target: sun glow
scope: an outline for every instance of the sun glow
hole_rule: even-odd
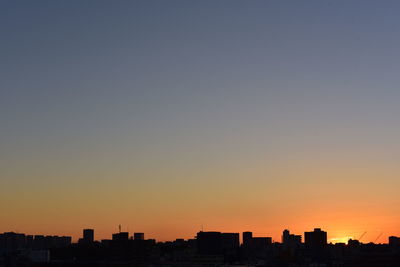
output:
[[[331,238],[327,241],[330,243],[346,243],[347,245],[348,240],[351,239],[355,239],[351,236],[344,236],[346,237],[341,237]]]

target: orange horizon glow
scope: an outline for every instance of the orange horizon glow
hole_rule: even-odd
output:
[[[203,227],[203,231],[236,232],[241,234],[246,231],[253,231],[253,236],[266,237],[272,237],[273,242],[281,242],[281,237],[283,229],[288,229],[291,233],[301,235],[302,237],[302,242],[304,242],[304,231],[311,231],[319,226],[311,227],[300,229],[302,227],[283,228],[279,230],[275,227],[269,231],[265,230],[261,227],[239,227],[241,226],[227,228],[219,227],[207,227],[199,225],[196,230],[194,227],[188,228],[183,228],[180,232],[175,228],[174,233],[170,227],[148,228],[143,227],[135,229],[129,226],[122,225],[122,232],[129,232],[131,237],[134,232],[145,232],[145,239],[155,239],[161,242],[168,241],[172,241],[178,238],[189,239],[195,238],[197,232],[202,231],[201,227]],[[0,232],[11,232],[9,231],[34,235],[48,235],[71,236],[74,243],[82,236],[82,230],[86,228],[90,228],[95,230],[95,239],[99,241],[103,239],[111,239],[112,234],[118,232],[118,226],[110,227],[114,230],[107,229],[107,227],[97,227],[93,226],[83,226],[79,229],[74,229],[62,230],[61,227],[52,231],[46,230],[40,227],[34,228],[32,227],[7,229],[3,228]],[[328,243],[347,243],[349,239],[358,240],[363,232],[361,231],[344,231],[330,226],[326,226],[321,229],[328,232]],[[388,243],[388,236],[399,236],[400,232],[396,232],[397,229],[393,229],[393,232],[389,233],[384,233],[378,230],[373,230],[364,235],[360,241],[362,243],[367,243],[371,242],[378,243]]]
[[[0,21],[5,25],[0,44],[2,55],[0,97],[0,232],[72,236],[74,241],[81,237],[83,228],[94,228],[96,240],[111,238],[121,224],[124,231],[145,233],[145,237],[160,241],[194,238],[199,230],[243,233],[248,231],[280,241],[284,228],[299,236],[318,227],[326,231],[330,242],[347,242],[349,238],[357,239],[365,232],[361,242],[388,243],[388,236],[400,236],[400,122],[400,66],[399,1],[386,3],[354,1],[229,1],[225,4],[218,1],[178,1],[172,4],[168,1],[102,1],[91,4],[80,1],[31,1],[29,5],[5,0],[0,9]]]
[[[251,231],[257,236],[269,236],[280,242],[283,229],[288,229],[295,234],[300,234],[318,227],[328,232],[328,239],[333,242],[344,242],[349,237],[358,238],[364,231],[368,233],[361,239],[363,243],[374,242],[379,234],[383,233],[377,242],[386,243],[389,235],[400,236],[400,216],[396,211],[400,204],[400,198],[393,198],[397,193],[397,186],[386,187],[375,182],[379,173],[395,183],[394,168],[367,170],[350,168],[339,161],[332,168],[320,161],[320,168],[310,166],[307,162],[291,162],[285,170],[283,160],[266,168],[254,163],[252,168],[230,165],[219,168],[215,166],[207,170],[183,168],[178,172],[172,169],[161,168],[157,171],[141,170],[137,177],[156,177],[170,173],[171,177],[157,182],[153,179],[133,179],[130,170],[126,168],[125,173],[111,171],[88,173],[86,179],[82,181],[65,176],[43,187],[34,182],[25,181],[22,187],[14,180],[15,191],[3,192],[0,207],[6,216],[0,222],[0,232],[13,231],[31,234],[70,235],[75,241],[81,236],[82,228],[95,228],[95,239],[109,239],[121,223],[124,231],[145,233],[145,237],[162,241],[173,240],[177,238],[193,238],[202,228],[206,231],[238,232]],[[370,191],[385,191],[379,197],[379,202],[374,201],[375,195]],[[263,179],[267,176],[276,178],[275,180]],[[115,178],[111,180],[105,179],[112,174]],[[254,177],[251,184],[246,177]],[[335,168],[346,170],[338,173]],[[189,173],[190,179],[183,179]]]
[[[400,217],[396,211],[400,204],[400,200],[392,197],[397,193],[397,186],[385,187],[374,182],[375,177],[381,170],[369,171],[347,168],[346,172],[336,172],[321,163],[321,167],[312,171],[306,164],[292,164],[293,168],[283,169],[280,163],[268,168],[239,169],[233,166],[231,171],[214,168],[210,170],[191,172],[191,179],[186,180],[171,178],[155,183],[152,179],[132,179],[131,175],[115,172],[113,181],[104,180],[111,172],[89,174],[85,181],[76,180],[66,177],[43,187],[27,182],[21,187],[15,182],[16,191],[3,193],[0,208],[7,216],[0,221],[0,232],[13,231],[31,234],[70,235],[75,241],[81,236],[82,228],[95,228],[95,239],[109,239],[117,230],[118,225],[122,224],[124,231],[145,233],[145,237],[162,241],[173,240],[177,238],[193,238],[202,228],[206,231],[238,232],[251,231],[257,236],[269,236],[280,242],[283,229],[288,229],[295,234],[300,234],[318,227],[328,232],[328,239],[333,242],[344,242],[349,237],[358,238],[363,232],[367,232],[360,242],[374,242],[379,234],[383,233],[377,242],[386,243],[389,235],[400,236],[399,223]],[[379,202],[374,202],[372,191],[384,190],[386,194],[380,195]],[[149,173],[143,172],[141,176],[157,176],[167,169]],[[183,169],[177,175],[184,177],[191,169]],[[253,177],[254,186],[245,179],[249,176]],[[353,180],[333,178],[353,176]],[[266,176],[277,177],[275,180],[262,179]],[[394,177],[387,169],[386,177]],[[205,179],[201,177],[213,177],[214,179]],[[17,194],[19,201],[14,201]],[[230,182],[225,183],[229,176]]]

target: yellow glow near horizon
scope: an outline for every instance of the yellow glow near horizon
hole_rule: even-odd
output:
[[[332,244],[341,243],[345,243],[347,244],[350,239],[354,239],[354,237],[350,236],[343,236],[345,237],[340,237],[330,238],[328,239],[328,243],[334,243]]]

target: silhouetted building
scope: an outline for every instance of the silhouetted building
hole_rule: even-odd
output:
[[[243,237],[244,243],[243,241],[242,257],[246,259],[251,259],[262,258],[266,257],[266,256],[269,250],[271,253],[272,243],[272,238],[270,237],[253,237],[251,232],[245,232],[243,233]]]
[[[252,246],[252,247],[257,248],[264,247],[272,244],[272,238],[270,237],[253,237],[251,242]]]
[[[65,236],[61,237],[57,236],[48,236],[38,235],[34,236],[11,232],[7,232],[0,235],[0,257],[2,253],[4,253],[27,250],[47,250],[53,248],[61,248],[66,247],[71,244],[71,237],[67,237]]]
[[[245,246],[249,246],[253,237],[253,233],[248,231],[247,232],[243,232],[242,234],[243,244]]]
[[[347,246],[345,243],[327,244],[327,233],[318,228],[313,231],[305,233],[306,245],[290,246],[299,243],[302,239],[286,230],[282,233],[282,243],[272,243],[272,237],[253,237],[251,232],[243,233],[244,244],[240,248],[239,233],[203,232],[197,233],[197,238],[189,240],[177,239],[172,242],[157,242],[153,240],[144,240],[144,233],[134,233],[133,237],[124,232],[113,234],[113,239],[100,242],[94,242],[89,245],[71,244],[71,237],[61,236],[26,235],[11,232],[0,234],[0,266],[118,266],[250,266],[313,266],[384,267],[400,267],[400,238],[395,236],[389,236],[389,244],[363,244],[356,240],[349,240]],[[89,230],[81,240],[94,240]]]
[[[45,248],[48,249],[46,248],[51,248],[55,247],[56,239],[59,237],[57,236],[45,236]]]
[[[47,263],[50,261],[50,251],[48,250],[34,250],[30,251],[28,256],[31,262],[33,263],[42,265],[46,266],[48,266],[44,264]]]
[[[116,233],[112,235],[112,240],[114,241],[118,241],[129,240],[129,233],[127,232],[119,232],[121,233]]]
[[[83,237],[82,241],[85,243],[93,243],[94,241],[94,229],[84,229],[83,232]]]
[[[301,235],[298,235],[290,234],[289,230],[285,229],[283,232],[282,237],[282,244],[286,247],[293,247],[297,246],[301,244]]]
[[[284,244],[289,242],[290,234],[289,230],[285,229],[283,232],[282,237],[282,243]]]
[[[360,241],[358,240],[349,239],[348,242],[348,246],[351,247],[355,247],[360,245]]]
[[[57,240],[59,240],[58,244],[60,244],[60,247],[66,247],[70,245],[71,245],[72,239],[70,236],[62,236]]]
[[[26,244],[25,234],[21,234],[12,232],[5,232],[7,233],[0,234],[0,253],[1,251],[8,252],[15,251],[20,249],[25,248]]]
[[[112,242],[112,240],[108,239],[103,239],[99,242],[102,242],[100,243],[106,247],[110,247],[110,246]]]
[[[32,248],[33,246],[34,239],[33,235],[27,235],[26,238],[26,244],[27,248]]]
[[[58,236],[44,236],[44,247],[42,247],[42,249],[46,249],[57,248],[65,247],[71,244],[71,237],[63,236],[62,237]]]
[[[258,247],[267,245],[272,244],[272,238],[270,237],[253,237],[253,236],[252,232],[243,232],[243,246],[246,247]]]
[[[223,250],[230,249],[234,249],[239,248],[240,244],[239,235],[239,233],[222,233],[221,240],[221,246]]]
[[[304,233],[305,241],[306,246],[311,247],[322,247],[326,245],[327,243],[327,232],[323,231],[319,228],[315,228],[313,232],[306,232]]]
[[[38,250],[46,249],[45,248],[45,237],[42,235],[35,235],[34,238],[33,245],[33,249]]]
[[[221,254],[222,252],[221,242],[222,236],[221,232],[204,232],[202,231],[197,233],[197,250],[199,254],[208,254],[210,255]]]
[[[134,240],[144,240],[144,233],[134,233]]]
[[[390,236],[389,239],[389,245],[394,246],[400,246],[400,237],[392,236]]]

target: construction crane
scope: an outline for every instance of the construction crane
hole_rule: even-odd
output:
[[[362,241],[361,240],[365,235],[367,232],[368,231],[364,231],[360,236],[358,239],[358,241]]]
[[[376,239],[375,239],[373,243],[376,243],[381,236],[382,236],[383,232],[380,232],[380,233]]]

